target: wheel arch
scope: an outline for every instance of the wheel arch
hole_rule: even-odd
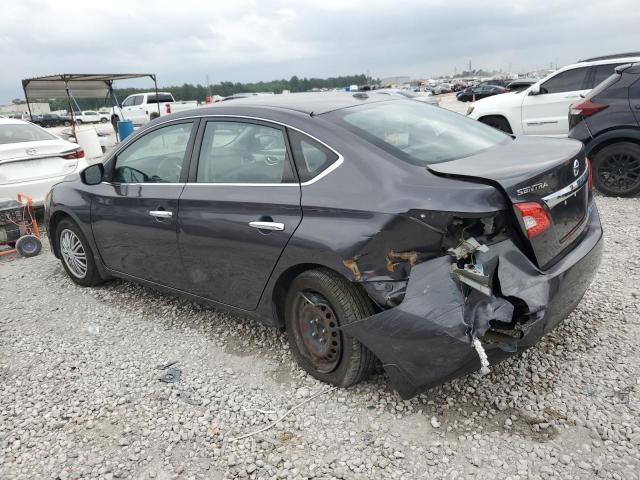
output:
[[[609,130],[597,136],[585,146],[586,155],[591,157],[596,155],[604,148],[615,143],[626,142],[636,143],[636,144],[640,145],[640,129],[624,128],[622,129],[617,129]]]
[[[317,269],[329,270],[350,282],[357,284],[352,278],[348,278],[344,273],[324,264],[310,262],[292,265],[288,267],[280,273],[275,281],[270,295],[273,321],[275,326],[280,329],[285,329],[285,312],[287,295],[290,287],[295,278],[307,271]]]
[[[478,120],[479,121],[485,124],[484,119],[494,118],[502,120],[504,120],[510,131],[511,132],[505,132],[513,134],[513,126],[512,126],[510,121],[509,120],[505,115],[501,114],[486,114],[479,117]]]

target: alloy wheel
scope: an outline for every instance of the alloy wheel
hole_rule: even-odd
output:
[[[60,252],[67,267],[71,274],[80,279],[83,279],[87,273],[87,259],[85,250],[79,238],[72,230],[64,229],[60,235]]]
[[[603,158],[600,163],[597,173],[603,185],[615,192],[622,194],[636,187],[640,181],[640,157],[629,153],[613,153]]]

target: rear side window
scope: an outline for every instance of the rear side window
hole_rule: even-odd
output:
[[[399,100],[362,105],[340,110],[327,114],[328,118],[335,119],[339,125],[400,159],[419,166],[448,161],[470,156],[495,146],[513,141],[511,137],[498,130],[454,112],[410,100]]]
[[[290,130],[289,133],[297,169],[301,182],[306,182],[317,176],[338,160],[338,155],[334,152],[325,147],[318,142],[303,134],[294,130]]]
[[[541,83],[540,92],[544,94],[549,94],[567,92],[582,90],[586,88],[586,79],[588,71],[588,67],[583,67],[564,71],[554,76],[542,84]]]
[[[143,102],[143,95],[135,95],[137,96],[133,97],[133,105],[141,105]]]

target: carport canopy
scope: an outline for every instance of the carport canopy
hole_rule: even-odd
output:
[[[54,98],[66,98],[72,118],[72,126],[75,136],[75,117],[72,105],[72,98],[102,98],[111,97],[115,105],[119,105],[113,94],[113,81],[149,77],[154,83],[154,88],[157,96],[158,92],[157,81],[155,74],[143,73],[122,73],[120,74],[60,74],[37,77],[21,80],[29,113],[33,121],[33,117],[30,107],[30,99],[41,99],[46,100]],[[160,106],[158,102],[157,107],[160,114]]]
[[[99,98],[106,97],[112,90],[114,81],[148,77],[152,79],[157,90],[156,74],[60,74],[37,77],[21,80],[27,103],[30,99],[66,98],[69,96],[76,98]]]

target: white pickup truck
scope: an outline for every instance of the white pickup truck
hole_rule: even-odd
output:
[[[115,120],[129,120],[133,121],[134,125],[143,125],[156,118],[165,115],[191,109],[197,108],[197,101],[175,101],[173,95],[167,92],[149,92],[129,95],[122,103],[120,107],[113,107],[113,116],[118,118]]]

